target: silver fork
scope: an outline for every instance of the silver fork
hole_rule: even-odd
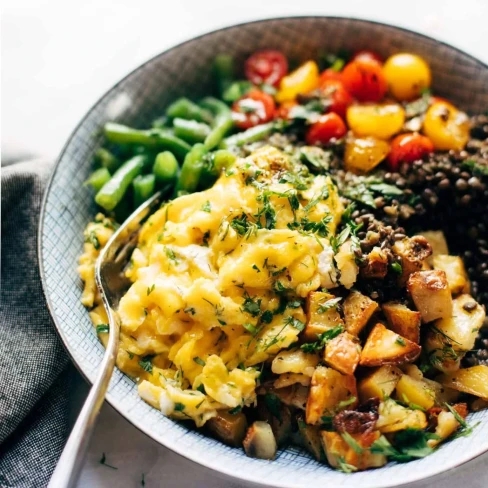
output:
[[[124,270],[137,243],[139,231],[142,225],[160,204],[165,190],[157,193],[132,213],[113,235],[98,257],[95,270],[96,283],[109,319],[109,338],[100,369],[69,437],[49,484],[49,488],[70,488],[75,486],[79,476],[89,441],[104,399],[114,367],[118,351],[120,326],[115,310],[121,298],[131,283],[125,276]]]

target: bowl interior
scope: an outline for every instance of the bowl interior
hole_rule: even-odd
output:
[[[320,51],[338,52],[341,48],[352,51],[362,48],[374,49],[384,56],[401,51],[410,51],[420,54],[430,63],[434,77],[433,89],[437,94],[447,97],[460,107],[471,112],[484,111],[488,105],[488,68],[478,61],[453,48],[417,34],[389,26],[351,19],[314,17],[269,20],[237,26],[211,33],[178,46],[156,57],[134,71],[108,92],[91,110],[77,128],[66,145],[54,172],[45,198],[39,236],[39,255],[44,288],[53,319],[64,342],[75,363],[89,380],[93,381],[104,351],[95,334],[86,311],[80,302],[81,284],[76,271],[77,261],[83,245],[83,229],[96,211],[90,190],[83,185],[90,172],[94,151],[101,145],[100,127],[109,119],[143,128],[155,117],[162,114],[170,101],[183,94],[193,99],[211,92],[211,63],[217,53],[234,54],[239,66],[249,53],[262,48],[279,48],[293,61],[316,59]],[[488,450],[488,411],[472,414],[472,421],[482,421],[471,436],[448,443],[428,458],[401,465],[392,464],[378,470],[347,475],[331,470],[297,448],[282,449],[274,463],[247,458],[241,449],[232,449],[167,418],[139,399],[135,383],[116,369],[106,399],[125,417],[148,435],[175,451],[210,468],[244,480],[284,487],[296,487],[326,481],[335,486],[373,488],[398,485],[429,476],[453,467]]]

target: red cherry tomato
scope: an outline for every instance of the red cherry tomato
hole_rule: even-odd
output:
[[[371,59],[358,59],[347,64],[342,73],[343,81],[346,88],[352,95],[360,101],[365,101],[378,102],[383,98],[387,90],[387,82],[380,63]]]
[[[287,101],[280,104],[280,105],[276,110],[275,114],[275,118],[288,119],[289,117],[290,110],[299,104],[295,101]]]
[[[395,171],[398,169],[401,162],[412,162],[423,158],[434,151],[434,146],[431,140],[427,137],[417,133],[409,133],[396,136],[391,143],[391,148],[387,160],[388,166],[390,170]]]
[[[325,144],[334,139],[340,139],[346,134],[347,130],[345,123],[340,116],[332,112],[321,116],[318,121],[311,125],[306,134],[306,143],[312,145],[319,143],[320,144]]]
[[[319,80],[319,86],[320,86],[327,81],[331,80],[342,81],[342,73],[329,68],[329,69],[324,70],[320,75]]]
[[[335,112],[343,118],[345,118],[346,114],[347,107],[353,103],[353,98],[345,88],[343,83],[339,81],[335,80],[327,80],[321,85],[321,89],[324,95],[330,100],[331,104],[328,110],[330,112]]]
[[[272,96],[262,91],[254,89],[235,102],[232,107],[232,117],[237,126],[242,129],[247,129],[269,121],[273,119],[276,109],[274,100]]]
[[[260,85],[264,83],[277,87],[282,79],[286,74],[288,70],[288,62],[286,58],[281,52],[274,50],[263,50],[255,53],[248,58],[245,64],[245,75],[251,82],[257,85]]]
[[[378,63],[383,64],[383,60],[379,54],[373,51],[367,50],[359,50],[354,53],[354,54],[351,60],[353,61],[357,60],[366,59],[371,59],[377,61]]]

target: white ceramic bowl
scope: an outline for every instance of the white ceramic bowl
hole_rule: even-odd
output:
[[[319,50],[335,52],[343,48],[352,51],[362,48],[372,49],[384,56],[400,51],[415,52],[426,58],[432,68],[435,92],[452,100],[467,111],[482,112],[488,108],[488,66],[454,48],[416,33],[381,24],[346,18],[306,17],[267,20],[234,26],[204,35],[175,47],[157,56],[138,68],[117,84],[98,101],[79,124],[67,143],[57,163],[47,191],[42,211],[39,235],[39,260],[44,289],[50,311],[61,338],[74,362],[85,377],[92,383],[103,354],[103,348],[97,338],[86,311],[80,302],[81,283],[76,271],[78,257],[83,247],[83,229],[95,212],[92,195],[83,184],[91,170],[92,156],[102,141],[99,129],[108,119],[142,127],[161,113],[171,100],[182,95],[197,98],[211,91],[211,64],[216,54],[225,52],[236,56],[238,66],[253,51],[264,48],[279,48],[291,59],[299,61],[317,57]],[[183,456],[217,471],[242,480],[279,487],[300,487],[321,486],[375,488],[399,485],[434,475],[463,463],[488,450],[488,410],[470,416],[470,422],[482,421],[471,436],[447,443],[429,457],[405,464],[389,464],[381,469],[351,474],[342,474],[314,461],[306,452],[294,447],[280,451],[274,463],[246,457],[242,449],[234,449],[167,418],[138,398],[136,383],[116,369],[107,396],[108,402],[133,424],[152,438]]]

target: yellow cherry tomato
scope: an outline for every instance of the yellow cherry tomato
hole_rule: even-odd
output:
[[[349,137],[346,141],[344,159],[346,169],[356,173],[366,173],[370,171],[382,161],[383,161],[390,151],[390,147],[389,143],[383,140],[372,137],[359,138]]]
[[[373,105],[352,105],[347,110],[347,121],[350,128],[357,136],[371,136],[382,139],[388,139],[397,133],[402,129],[405,119],[405,113],[403,108],[398,104],[391,104]]]
[[[308,61],[288,75],[282,78],[279,90],[276,96],[276,100],[281,103],[294,100],[298,94],[304,94],[317,88],[319,84],[319,70],[317,64],[313,61]]]
[[[421,93],[423,89],[430,87],[431,81],[431,72],[427,63],[420,57],[416,55],[408,53],[399,53],[388,58],[385,63],[383,69],[391,94],[397,99],[402,101],[412,99],[418,97]]]
[[[439,101],[430,106],[425,115],[423,126],[423,131],[427,137],[429,137],[437,150],[462,150],[468,141],[470,133],[470,125],[467,115],[446,101]]]

